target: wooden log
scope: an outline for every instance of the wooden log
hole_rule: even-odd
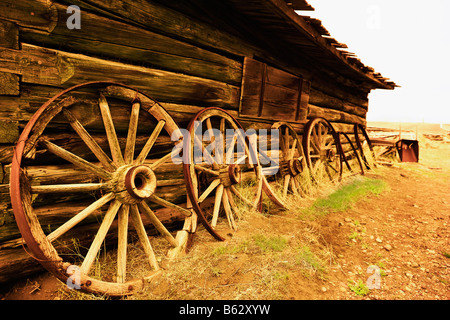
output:
[[[18,95],[20,94],[19,83],[19,76],[15,74],[10,73],[0,72],[0,95]]]
[[[310,99],[310,103],[314,105],[320,106],[326,108],[343,111],[350,114],[365,118],[368,109],[353,104],[342,99],[336,98],[325,93],[317,89],[311,88]]]
[[[47,49],[23,43],[22,50],[5,49],[0,52],[0,57],[4,62],[0,67],[0,71],[15,73],[22,75],[22,82],[53,86],[59,86],[63,85],[66,87],[88,81],[101,80],[107,80],[127,84],[149,95],[158,101],[179,103],[180,102],[208,106],[214,105],[219,106],[225,106],[238,109],[239,88],[222,82],[160,70],[124,64],[78,54],[69,53],[56,50]]]
[[[19,49],[19,30],[16,24],[12,22],[1,20],[0,21],[0,47],[5,48]]]
[[[0,143],[16,143],[19,137],[19,125],[18,121],[0,120]]]
[[[21,1],[7,0],[2,0],[0,3],[0,18],[18,24],[19,26],[23,26],[51,32],[57,23],[57,14],[56,9],[52,2],[48,0],[25,0]]]
[[[106,57],[115,60],[129,61],[140,65],[153,66],[158,68],[225,82],[239,85],[242,72],[242,66],[241,62],[226,57],[179,40],[138,27],[94,14],[87,11],[82,12],[83,26],[78,30],[71,30],[67,28],[66,23],[67,18],[66,7],[55,3],[58,15],[58,22],[51,33],[38,32],[34,29],[21,29],[21,40],[30,43],[43,44],[47,46],[63,48],[92,55]]]
[[[154,1],[138,0],[121,0],[113,1],[91,0],[87,1],[81,0],[73,0],[71,3],[87,9],[93,12],[97,12],[103,15],[122,20],[129,24],[137,25],[150,30],[154,30],[161,34],[165,34],[177,39],[182,39],[187,42],[199,44],[199,46],[207,48],[212,48],[232,55],[251,56],[257,49],[213,25],[208,24],[199,19],[193,19],[183,11],[178,11],[168,8],[173,3],[158,4]]]
[[[317,117],[321,117],[327,119],[328,121],[352,124],[356,123],[365,125],[366,121],[365,118],[362,118],[355,115],[349,114],[345,112],[326,108],[320,107],[310,104],[308,106],[309,112],[307,117],[311,119]]]

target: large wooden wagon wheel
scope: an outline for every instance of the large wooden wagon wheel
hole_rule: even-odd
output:
[[[309,190],[308,186],[311,182],[308,167],[301,140],[294,129],[289,123],[283,122],[278,122],[272,125],[272,130],[278,130],[278,158],[274,162],[276,166],[272,165],[266,169],[263,166],[263,173],[269,172],[275,168],[277,173],[270,175],[264,175],[269,184],[265,190],[268,194],[269,198],[273,199],[272,194],[281,198],[280,203],[289,194],[300,196],[304,196]],[[273,146],[269,149],[273,152]],[[272,154],[272,160],[274,158]],[[269,194],[267,190],[269,188]]]
[[[176,123],[158,103],[133,88],[108,82],[91,82],[70,88],[56,95],[39,109],[25,127],[16,148],[12,165],[10,186],[12,205],[17,223],[27,246],[26,250],[62,281],[86,291],[115,296],[132,294],[159,273],[158,257],[165,249],[153,249],[145,226],[153,225],[166,242],[168,248],[177,247],[178,243],[159,218],[158,213],[166,207],[178,211],[183,218],[191,215],[191,211],[174,204],[173,192],[166,186],[174,181],[160,180],[167,168],[172,167],[171,156],[177,152],[173,141],[179,138]],[[137,235],[142,249],[141,254],[148,263],[148,269],[141,275],[135,275],[127,260],[127,246],[130,235]],[[117,245],[117,257],[111,269],[97,273],[102,266],[98,264],[100,250],[111,240]],[[42,208],[43,203],[59,204],[60,224],[53,230],[48,230]],[[67,250],[67,242],[77,244],[76,256],[82,260],[72,259],[72,251]],[[66,163],[59,166],[49,165],[53,160]],[[84,224],[89,219],[95,223]]]
[[[220,220],[227,220],[229,228],[236,230],[237,226],[237,220],[249,209],[257,209],[261,203],[262,185],[262,175],[255,146],[246,136],[241,126],[230,114],[219,108],[206,108],[198,113],[191,121],[188,127],[189,138],[184,137],[184,145],[183,166],[189,199],[193,208],[197,214],[199,220],[216,240],[224,240],[219,227]]]
[[[307,163],[311,174],[315,181],[319,183],[325,179],[333,182],[340,181],[342,173],[341,158],[341,154],[339,146],[339,139],[336,132],[329,121],[322,118],[314,118],[307,123],[305,127],[302,141]]]
[[[365,167],[370,170],[376,166],[376,159],[372,144],[370,139],[363,125],[359,124],[354,124],[354,134],[356,142],[356,146],[363,162]]]
[[[336,134],[338,134],[339,140],[339,147],[342,155],[341,160],[341,166],[344,167],[343,165],[345,162],[345,166],[350,174],[351,175],[360,174],[364,175],[363,163],[357,150],[350,138],[349,135],[344,132],[340,132]]]

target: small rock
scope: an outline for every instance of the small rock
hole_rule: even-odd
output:
[[[408,270],[405,274],[407,277],[412,278],[413,276],[414,275],[410,272]]]
[[[379,243],[382,243],[382,239],[378,238],[377,237],[375,241]]]
[[[322,292],[326,292],[327,290],[327,288],[326,287],[322,287],[321,290]]]
[[[390,244],[386,244],[384,247],[385,250],[390,251],[392,250],[392,246]]]
[[[347,222],[352,222],[352,219],[348,218],[345,218],[344,221]]]
[[[415,268],[419,267],[419,264],[416,262],[412,262],[411,265],[414,269]]]

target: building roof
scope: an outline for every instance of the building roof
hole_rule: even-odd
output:
[[[294,50],[300,51],[322,66],[337,74],[364,84],[371,89],[381,88],[382,89],[393,89],[398,86],[392,81],[378,73],[372,68],[366,65],[353,53],[347,51],[347,46],[333,38],[320,20],[303,15],[298,14],[295,10],[304,11],[312,11],[315,9],[305,0],[228,0],[229,3],[237,10],[258,24],[260,29],[274,37],[278,38],[289,45]]]

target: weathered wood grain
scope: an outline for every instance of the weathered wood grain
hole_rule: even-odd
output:
[[[242,65],[240,61],[234,60],[183,41],[128,24],[97,15],[86,11],[81,12],[83,24],[81,29],[73,30],[67,29],[66,20],[68,16],[66,12],[66,6],[55,4],[58,16],[58,21],[51,33],[40,32],[33,29],[21,28],[21,39],[25,42],[68,49],[67,51],[75,51],[96,56],[107,57],[116,61],[125,61],[141,65],[198,76],[234,84],[240,84],[242,72]]]
[[[89,81],[100,80],[107,80],[127,84],[141,90],[161,102],[178,102],[206,105],[227,106],[231,108],[238,108],[239,88],[225,83],[213,80],[166,71],[115,62],[78,54],[69,53],[57,50],[49,49],[23,43],[22,50],[4,49],[0,52],[0,59],[4,60],[0,67],[0,71],[15,73],[22,76],[22,82],[52,86],[62,86],[67,87]]]
[[[14,23],[9,21],[1,20],[0,21],[0,47],[6,48],[19,49],[19,30],[18,26]]]
[[[2,0],[0,3],[0,18],[17,24],[21,26],[29,27],[50,32],[55,26],[57,22],[57,14],[55,6],[53,5],[53,1],[47,0],[23,0],[19,1],[11,0]]]
[[[6,144],[7,143],[16,143],[19,137],[19,125],[17,121],[1,120],[0,121],[0,143]]]

